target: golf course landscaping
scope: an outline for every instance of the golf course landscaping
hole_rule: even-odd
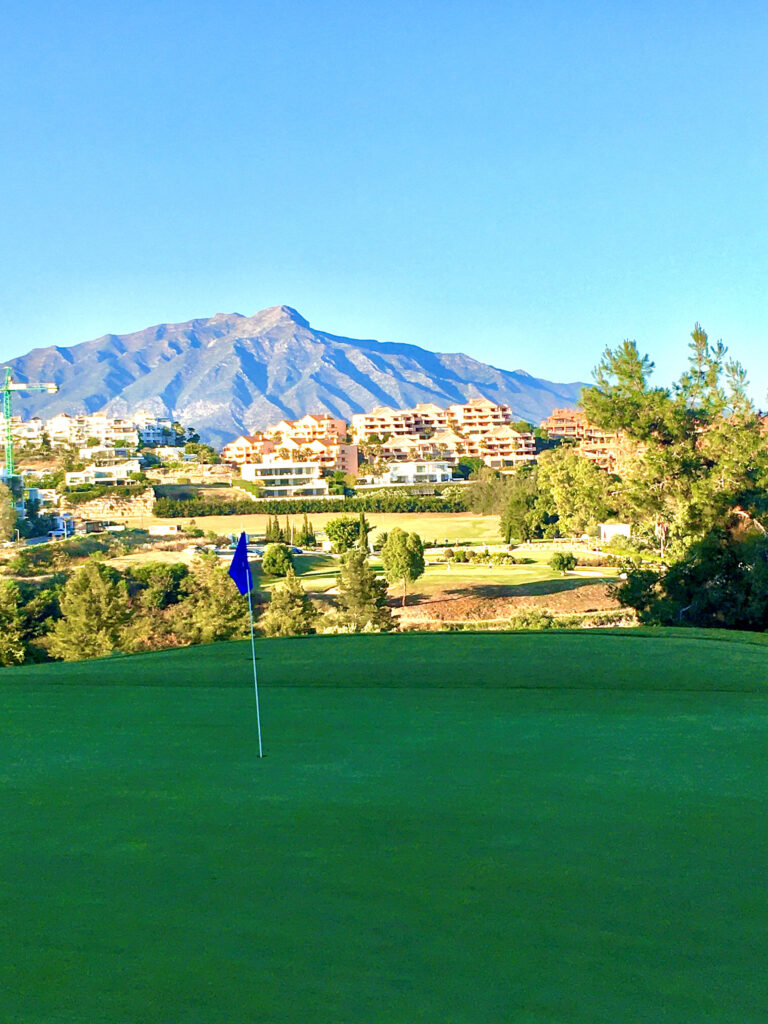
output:
[[[221,1021],[266,1024],[764,1024],[768,1002],[765,944],[768,919],[768,643],[760,634],[638,629],[622,631],[365,635],[256,641],[265,757],[258,759],[250,645],[238,642],[73,663],[35,664],[0,670],[0,929],[0,1020],[21,1024],[209,1024]]]

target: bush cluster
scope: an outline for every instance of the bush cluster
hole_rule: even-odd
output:
[[[488,549],[476,550],[466,550],[447,548],[444,553],[445,560],[461,563],[503,565],[514,565],[531,563],[531,559],[517,557],[507,552],[498,552],[490,553]]]

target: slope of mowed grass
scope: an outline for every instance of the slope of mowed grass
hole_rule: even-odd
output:
[[[497,516],[484,516],[473,513],[366,513],[366,519],[375,530],[390,530],[397,526],[407,531],[417,531],[425,541],[448,540],[452,543],[465,542],[499,544],[502,540],[499,530],[499,520]],[[194,523],[202,529],[222,534],[236,533],[242,530],[254,534],[265,533],[268,517],[264,512],[250,515],[218,516],[197,516]],[[358,513],[345,513],[338,511],[326,513],[308,513],[308,517],[315,529],[319,531],[325,529],[328,521],[345,514],[356,517]],[[129,521],[144,524],[151,522],[170,523],[179,521],[145,516],[141,517],[131,517]],[[304,516],[300,513],[294,513],[287,518],[298,528]],[[286,519],[282,514],[279,518],[281,526]],[[244,493],[240,492],[239,497],[244,498]]]
[[[247,644],[225,644],[152,655],[2,671],[0,729],[0,913],[4,954],[0,961],[0,1019],[16,1022],[211,1022],[500,1022],[763,1022],[768,993],[763,951],[768,912],[764,881],[768,869],[766,643],[682,631],[649,636],[612,634],[335,637],[258,642],[266,759],[257,759]]]
[[[715,630],[665,629],[619,629],[553,632],[360,635],[256,640],[260,681],[267,686],[451,688],[457,687],[562,689],[693,690],[768,691],[768,636]],[[241,687],[252,682],[251,653],[247,640],[73,663],[32,664],[0,671],[0,693],[4,684],[59,684]]]

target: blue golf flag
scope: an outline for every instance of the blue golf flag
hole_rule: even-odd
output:
[[[235,583],[242,596],[249,595],[253,587],[253,580],[248,560],[247,545],[247,533],[241,532],[228,573]]]

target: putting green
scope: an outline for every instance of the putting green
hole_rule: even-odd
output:
[[[768,784],[767,647],[761,638],[682,632],[636,633],[329,637],[258,643],[266,759],[257,759],[247,644],[231,644],[69,665],[32,666],[2,671],[0,901],[4,954],[0,962],[1,1019],[16,1022],[263,1022],[613,1024],[620,1022],[763,1022],[768,999],[763,940],[768,926]]]

